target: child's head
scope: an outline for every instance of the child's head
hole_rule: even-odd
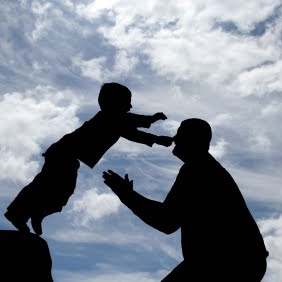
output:
[[[132,108],[131,101],[131,91],[126,87],[120,84],[112,82],[113,83],[105,83],[102,85],[99,93],[98,102],[102,111],[117,112],[121,113],[122,112],[128,112]]]

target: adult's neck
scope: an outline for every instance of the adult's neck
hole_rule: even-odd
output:
[[[195,164],[193,163],[200,163],[205,161],[212,156],[210,154],[207,150],[206,152],[199,152],[196,154],[189,156],[189,159],[188,157],[186,161],[185,159],[185,163],[189,164],[191,163]]]

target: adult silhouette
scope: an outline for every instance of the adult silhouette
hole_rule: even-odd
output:
[[[204,282],[208,281],[227,282],[260,282],[266,272],[266,258],[268,254],[258,227],[248,208],[240,191],[232,177],[209,152],[209,147],[212,136],[211,126],[204,120],[192,118],[183,121],[174,137],[175,146],[172,153],[184,162],[170,191],[163,202],[155,201],[144,197],[133,190],[133,181],[129,179],[127,175],[123,178],[111,170],[103,173],[104,181],[129,209],[146,223],[164,233],[169,235],[181,228],[181,241],[184,260],[170,273],[161,282],[191,281]]]

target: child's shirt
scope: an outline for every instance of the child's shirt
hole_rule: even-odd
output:
[[[47,156],[51,154],[55,154],[59,156],[66,156],[75,158],[81,161],[91,168],[93,168],[107,150],[117,142],[120,137],[124,137],[128,140],[152,146],[154,142],[155,135],[145,132],[137,130],[138,127],[149,128],[152,122],[152,116],[140,115],[131,113],[115,114],[111,114],[99,111],[94,117],[87,121],[80,127],[71,133],[65,135],[57,142],[51,145],[43,155]]]

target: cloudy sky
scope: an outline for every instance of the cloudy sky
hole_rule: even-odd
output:
[[[190,117],[204,118],[212,125],[214,136],[212,142],[211,152],[231,173],[238,184],[254,217],[258,223],[270,253],[267,272],[263,282],[282,282],[282,191],[281,187],[282,155],[281,147],[282,135],[282,0],[224,0],[171,1],[75,0],[40,1],[26,0],[1,0],[0,5],[0,153],[0,204],[1,214],[17,194],[40,170],[43,160],[41,155],[48,146],[89,119],[98,111],[97,96],[101,83],[114,81],[124,84],[132,90],[133,112],[147,114],[163,111],[169,119],[153,124],[149,131],[159,135],[174,135],[181,121]],[[120,140],[105,155],[93,170],[81,163],[76,191],[62,213],[52,215],[45,219],[43,238],[48,242],[53,260],[53,277],[56,282],[98,282],[121,281],[158,282],[175,266],[182,260],[179,232],[168,236],[150,228],[133,215],[103,183],[102,172],[109,168],[134,179],[134,188],[145,196],[162,201],[173,183],[182,163],[171,154],[172,147],[166,148],[156,145],[152,148]],[[0,222],[0,229],[14,229],[1,215]]]

